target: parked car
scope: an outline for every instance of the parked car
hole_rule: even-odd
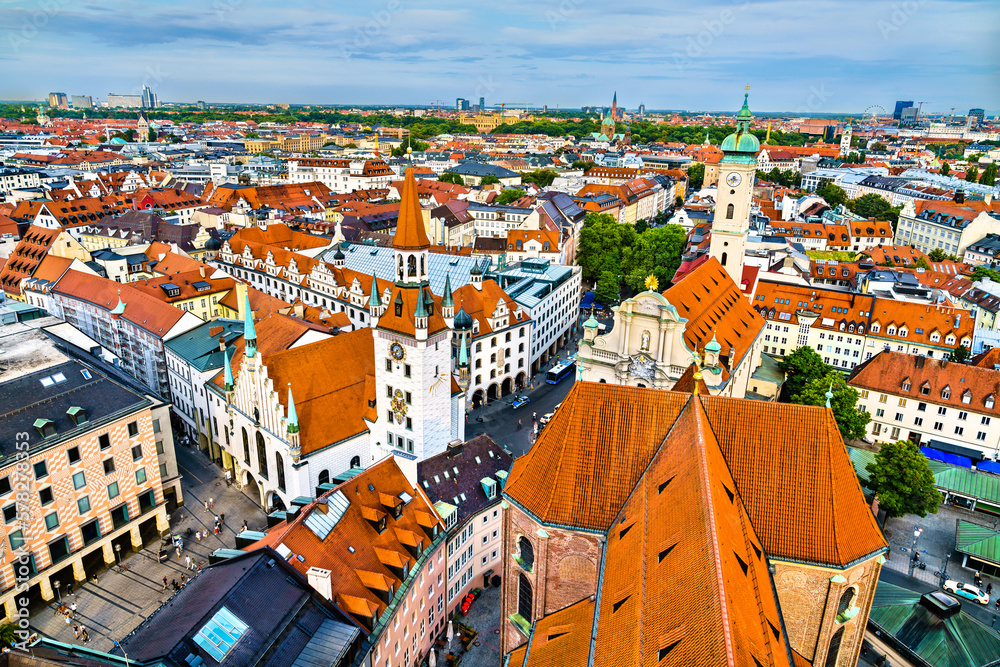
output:
[[[540,426],[544,427],[551,420],[554,415],[553,411],[542,416],[539,421]]]
[[[944,590],[953,594],[959,597],[971,600],[985,606],[989,604],[990,598],[987,594],[975,586],[951,580],[947,580],[943,586]]]
[[[527,404],[530,400],[528,396],[520,395],[521,396],[516,396],[512,402],[513,409],[517,409]]]

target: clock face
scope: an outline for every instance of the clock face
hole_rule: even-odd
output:
[[[739,173],[733,172],[727,175],[726,179],[726,183],[731,186],[734,187],[740,184],[742,179]]]
[[[389,351],[392,357],[397,361],[402,361],[405,357],[405,349],[399,342],[395,342],[390,345]]]

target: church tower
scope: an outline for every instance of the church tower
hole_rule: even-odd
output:
[[[378,420],[371,439],[382,447],[372,446],[377,458],[389,454],[420,460],[444,451],[453,436],[453,423],[459,416],[453,415],[451,393],[451,331],[445,318],[447,306],[439,304],[430,291],[428,269],[430,243],[426,234],[413,171],[411,167],[406,172],[401,194],[400,211],[393,243],[395,280],[388,303],[371,301],[369,306],[381,312],[373,328]]]
[[[845,126],[842,133],[840,144],[840,156],[847,156],[850,152],[852,137],[852,128],[850,123],[848,122]]]
[[[748,91],[742,108],[737,115],[736,131],[725,138],[720,147],[725,154],[720,163],[718,194],[711,233],[710,254],[718,260],[737,286],[741,286],[743,264],[748,232],[753,188],[757,163],[756,155],[760,148],[759,140],[750,132],[752,115],[748,107]]]

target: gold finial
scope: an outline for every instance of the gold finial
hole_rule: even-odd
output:
[[[652,291],[658,291],[658,279],[655,275],[651,274],[646,278],[645,282],[645,286],[647,290]]]
[[[696,350],[692,356],[692,362],[695,366],[695,371],[693,375],[694,382],[693,395],[699,395],[699,387],[698,383],[703,380],[703,377],[701,367],[701,356]]]
[[[746,92],[749,93],[750,87],[749,82],[746,86]]]

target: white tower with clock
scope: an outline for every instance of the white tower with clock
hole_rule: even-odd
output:
[[[387,303],[373,297],[369,305],[373,321],[377,420],[372,430],[373,459],[389,454],[420,460],[445,451],[449,441],[464,438],[464,394],[460,389],[452,396],[451,330],[447,319],[454,317],[452,300],[436,298],[430,291],[428,279],[429,241],[425,231],[414,176],[408,168],[401,193],[400,211],[394,241],[395,282]]]
[[[710,255],[717,259],[737,286],[741,286],[744,257],[749,229],[753,187],[757,165],[756,155],[760,149],[759,141],[750,131],[752,116],[748,107],[748,92],[742,108],[737,115],[736,131],[725,139],[720,146],[725,155],[720,163],[720,180],[710,242]]]

